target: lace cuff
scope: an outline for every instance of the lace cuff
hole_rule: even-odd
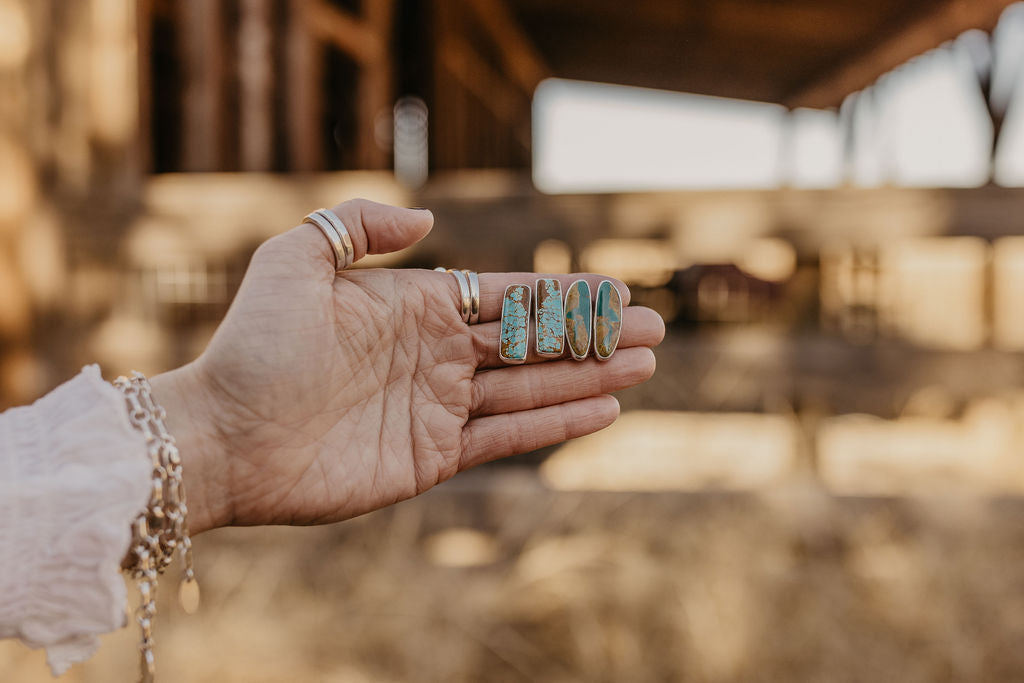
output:
[[[125,626],[126,587],[118,569],[131,541],[130,522],[147,506],[151,474],[143,436],[131,427],[122,395],[102,379],[97,365],[85,366],[81,373],[32,405],[12,409],[0,414],[0,637],[18,637],[31,648],[45,647],[54,676],[92,655],[99,645],[98,636]]]

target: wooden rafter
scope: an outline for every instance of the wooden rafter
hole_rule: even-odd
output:
[[[791,97],[786,98],[786,104],[791,107],[828,108],[838,106],[846,96],[869,86],[883,74],[972,28],[990,30],[996,25],[1002,11],[1015,0],[950,0],[884,40],[876,46],[798,89]]]
[[[378,62],[385,55],[387,47],[386,43],[367,22],[329,4],[323,0],[306,0],[301,6],[306,27],[317,38],[331,44],[345,52],[358,62],[365,64]]]
[[[847,41],[852,31],[869,32],[874,18],[857,3],[846,4],[835,2],[800,3],[784,2],[759,3],[746,0],[716,0],[707,5],[705,21],[709,30],[716,35],[733,37],[731,41],[755,40],[759,41],[783,38],[802,46],[840,45]]]
[[[302,0],[300,6],[304,26],[315,39],[340,50],[352,58],[360,67],[357,91],[355,162],[361,168],[381,168],[387,166],[387,153],[377,144],[375,132],[377,116],[391,106],[393,95],[389,41],[393,28],[395,9],[395,0],[367,0],[363,3],[364,11],[363,16],[357,16],[328,4],[325,0]]]
[[[505,0],[468,0],[467,5],[472,9],[480,23],[498,48],[504,69],[518,86],[531,96],[537,85],[544,79],[551,75],[551,71],[509,8]]]
[[[523,120],[521,112],[530,110],[523,106],[523,95],[514,87],[510,85],[465,41],[457,37],[452,37],[444,41],[439,47],[439,58],[445,69],[499,121],[513,130],[516,140],[528,150],[530,141],[528,122]]]
[[[574,19],[584,13],[588,19],[618,26],[624,23],[637,23],[671,27],[678,30],[683,25],[690,22],[701,9],[693,2],[665,2],[665,0],[633,0],[627,3],[620,0],[589,0],[585,3],[575,0],[514,0],[518,10],[533,14],[541,13],[549,17],[569,17]]]

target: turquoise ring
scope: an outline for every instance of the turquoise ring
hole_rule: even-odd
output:
[[[541,278],[536,280],[535,287],[535,312],[536,320],[535,353],[541,357],[557,357],[562,355],[565,345],[564,316],[561,286],[559,280],[551,278]]]
[[[593,345],[596,358],[602,361],[608,360],[617,348],[621,332],[622,320],[622,301],[620,293],[611,281],[605,280],[599,284],[595,301],[594,328],[593,332],[594,340]]]
[[[529,285],[513,284],[507,287],[503,297],[498,355],[500,360],[509,364],[521,364],[525,362],[527,357],[531,300],[531,293]]]
[[[591,294],[589,284],[583,279],[574,281],[567,289],[564,301],[564,315],[565,337],[567,345],[573,358],[578,361],[582,361],[588,356],[593,323]]]

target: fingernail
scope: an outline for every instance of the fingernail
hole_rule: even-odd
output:
[[[429,210],[425,207],[406,207],[410,209],[420,211]]]

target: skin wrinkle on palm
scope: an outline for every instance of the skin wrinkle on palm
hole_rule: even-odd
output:
[[[528,344],[529,302],[529,288],[524,285],[514,285],[509,287],[505,294],[502,311],[501,345],[500,349],[502,358],[512,361],[521,361],[526,359]]]
[[[560,286],[558,280],[547,278],[537,279],[537,304],[536,317],[537,327],[536,350],[538,354],[556,356],[563,352],[565,335],[564,330],[563,304]]]

